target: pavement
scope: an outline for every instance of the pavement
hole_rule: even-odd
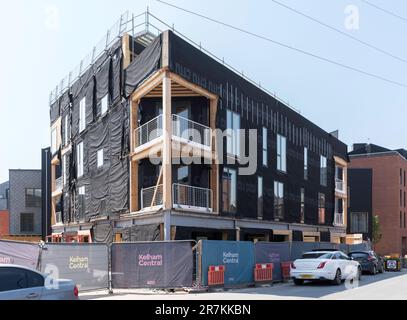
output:
[[[400,272],[388,272],[373,276],[364,274],[358,286],[353,286],[346,283],[339,286],[334,286],[329,283],[306,283],[301,286],[296,286],[292,283],[284,283],[258,287],[228,290],[222,290],[218,292],[192,293],[182,292],[168,293],[163,291],[141,290],[114,290],[114,294],[109,294],[105,291],[91,292],[80,294],[80,300],[180,300],[184,301],[193,300],[257,300],[312,300],[316,299],[335,300],[407,300],[407,268]]]

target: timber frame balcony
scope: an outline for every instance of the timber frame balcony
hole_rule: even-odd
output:
[[[172,116],[172,133],[173,149],[175,149],[181,145],[187,145],[190,147],[200,150],[205,157],[211,157],[212,143],[212,129],[202,124],[174,114]],[[134,152],[136,159],[138,154],[153,147],[158,148],[161,152],[163,141],[163,115],[160,115],[155,118],[142,125],[134,130],[132,139]]]
[[[151,211],[158,208],[162,210],[190,210],[200,212],[218,214],[219,190],[219,168],[216,149],[217,142],[214,134],[216,127],[216,119],[219,97],[215,94],[169,71],[169,32],[163,32],[161,68],[151,75],[139,85],[131,97],[130,116],[130,144],[131,148],[130,159],[130,215]],[[173,160],[182,157],[196,157],[197,153],[202,158],[209,160],[210,166],[209,188],[204,190],[197,189],[190,186],[178,187],[173,186],[172,169]],[[172,109],[172,99],[178,97],[205,97],[209,103],[209,119],[208,126],[173,114]],[[161,172],[154,187],[148,190],[139,188],[139,162],[152,156],[162,160]],[[145,124],[139,126],[138,117],[139,106],[143,98],[162,98],[162,114]]]

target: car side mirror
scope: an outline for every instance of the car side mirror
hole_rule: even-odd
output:
[[[354,258],[352,257],[348,258],[351,260],[354,260]]]

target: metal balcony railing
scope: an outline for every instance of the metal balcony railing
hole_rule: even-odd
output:
[[[142,125],[134,131],[134,147],[135,149],[162,137],[163,133],[163,118],[161,114],[159,116]]]
[[[339,213],[337,212],[335,213],[335,217],[334,221],[335,225],[339,225],[340,226],[344,225],[344,217],[343,213]]]
[[[172,135],[181,139],[187,142],[191,142],[205,146],[209,148],[211,147],[211,134],[212,132],[210,128],[202,124],[174,114],[172,117]]]
[[[63,185],[63,178],[61,177],[55,180],[55,191],[57,192],[62,191]]]
[[[340,192],[344,192],[345,191],[344,188],[344,183],[343,181],[339,179],[335,179],[335,186],[336,190]]]
[[[179,184],[173,184],[173,207],[176,208],[187,209],[192,210],[207,211],[212,212],[212,190],[208,189]]]
[[[163,205],[163,185],[160,185],[152,187],[141,189],[141,209],[143,209],[161,206]]]

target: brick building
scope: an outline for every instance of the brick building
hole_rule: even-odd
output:
[[[380,241],[376,246],[376,251],[381,254],[391,254],[395,253],[403,255],[407,255],[407,226],[406,215],[407,211],[406,202],[407,185],[406,183],[407,161],[407,151],[402,149],[396,150],[392,150],[372,144],[355,144],[354,149],[349,155],[350,160],[349,169],[371,169],[372,179],[372,216],[379,216],[382,237]],[[361,212],[352,207],[352,196],[350,201],[349,224],[350,231],[358,228],[366,230],[365,225],[371,224],[371,218],[367,212]]]
[[[41,204],[41,170],[9,170],[9,177],[10,188],[9,195],[9,205],[10,221],[9,234],[12,236],[36,236],[41,235],[42,230],[41,223],[42,219],[41,218],[42,213]]]

